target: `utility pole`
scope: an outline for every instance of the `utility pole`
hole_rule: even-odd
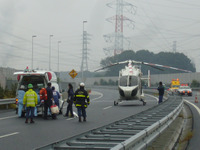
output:
[[[33,71],[33,38],[38,36],[34,35],[32,37],[32,59],[31,68]]]
[[[61,42],[62,41],[58,41],[58,66],[57,70],[58,68],[58,74],[59,72],[59,45]]]
[[[60,78],[59,65],[59,45],[61,42],[62,41],[58,41],[58,76],[59,80],[58,83],[60,89],[60,81],[61,83]]]
[[[111,8],[115,8],[116,12],[115,16],[111,17],[105,20],[109,21],[107,22],[115,23],[115,28],[114,33],[109,33],[111,34],[104,35],[105,41],[109,43],[112,43],[112,46],[108,47],[109,48],[104,48],[104,53],[108,56],[112,56],[118,54],[119,54],[124,51],[124,41],[126,40],[129,45],[130,43],[128,39],[124,37],[123,33],[124,27],[124,21],[126,21],[128,22],[128,26],[133,29],[134,27],[134,21],[124,16],[123,17],[124,8],[126,8],[126,12],[128,12],[132,14],[135,14],[136,10],[136,7],[133,5],[129,3],[125,2],[122,0],[114,0],[116,1],[107,4],[107,6]],[[114,45],[113,43],[114,42]]]
[[[53,35],[49,35],[49,71],[51,71],[51,37],[53,37]]]

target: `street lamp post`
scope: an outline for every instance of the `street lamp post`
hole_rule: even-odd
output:
[[[58,82],[60,88],[60,78],[59,65],[59,45],[61,42],[62,41],[58,41],[58,73],[59,81]]]
[[[61,42],[62,41],[58,41],[58,73],[59,71],[59,45]]]
[[[88,22],[87,21],[83,21],[83,39],[82,52],[82,61],[81,70],[82,78],[81,76],[82,80],[83,83],[83,75],[84,77],[83,72],[83,64],[84,50],[84,43],[85,33],[84,28],[84,24]]]
[[[53,37],[53,35],[49,35],[49,69],[51,72],[51,37]]]
[[[32,37],[32,59],[31,68],[33,71],[33,38],[38,36],[34,35]]]

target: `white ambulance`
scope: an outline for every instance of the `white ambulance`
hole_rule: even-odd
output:
[[[39,87],[44,86],[46,89],[48,81],[49,82],[51,82],[52,86],[54,86],[56,91],[60,92],[59,86],[57,82],[57,78],[55,73],[51,71],[46,71],[34,70],[30,70],[27,68],[22,72],[16,72],[13,74],[17,76],[18,84],[16,92],[17,97],[16,98],[16,104],[18,107],[18,92],[21,86],[23,85],[25,93],[28,89],[28,84],[32,84],[33,86],[33,90],[37,93],[39,93]],[[38,114],[42,114],[43,117],[44,113],[43,103],[40,102],[40,100],[38,100],[37,110]],[[61,97],[59,101],[60,108],[60,112],[62,112],[62,108],[61,107],[63,103],[62,96],[61,94]],[[23,108],[21,116],[23,117],[25,115],[25,111]],[[18,108],[17,106],[16,113],[18,113],[19,106]]]

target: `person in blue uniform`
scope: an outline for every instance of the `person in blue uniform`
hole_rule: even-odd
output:
[[[23,104],[23,100],[25,93],[24,89],[25,91],[25,86],[23,85],[21,85],[18,91],[18,96],[17,94],[18,102],[18,116],[21,117],[22,117]]]
[[[162,103],[163,99],[164,91],[165,90],[163,85],[162,82],[159,82],[159,85],[157,89],[159,93],[159,103],[158,101],[159,104]]]
[[[68,102],[67,110],[65,116],[68,117],[69,115],[69,113],[70,111],[71,117],[74,117],[73,110],[73,106],[72,108],[74,97],[74,92],[73,87],[71,83],[69,83],[68,86],[68,97],[67,104]]]

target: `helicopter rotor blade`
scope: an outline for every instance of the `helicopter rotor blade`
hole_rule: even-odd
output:
[[[150,66],[157,69],[162,70],[161,68],[168,68],[169,69],[181,71],[190,73],[191,71],[178,68],[169,66],[162,65],[150,63],[142,62],[142,64]],[[160,68],[157,67],[162,67]],[[163,69],[163,71],[164,71],[164,70]]]
[[[109,63],[111,64],[104,67],[98,69],[93,72],[95,72],[106,69],[107,68],[117,65],[122,64],[128,63],[130,61],[124,61],[120,62],[114,63]]]
[[[163,71],[165,70],[152,65],[141,63],[144,65],[149,66],[158,70]]]
[[[115,63],[111,63],[111,64],[104,67],[98,69],[93,72],[97,72],[97,71],[105,69],[116,65],[129,63],[138,64],[146,65],[159,70],[163,71],[165,70],[161,68],[166,68],[176,70],[190,73],[191,71],[178,68],[174,67],[168,66],[157,64],[150,63],[138,61],[132,60],[128,60],[124,61]]]

